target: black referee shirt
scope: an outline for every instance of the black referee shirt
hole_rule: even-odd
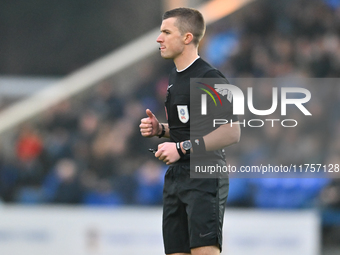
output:
[[[220,96],[223,107],[216,107],[212,99],[207,95],[207,100],[208,110],[207,115],[201,115],[201,94],[204,93],[199,87],[205,87],[201,85],[212,79],[205,79],[201,80],[204,83],[200,83],[200,78],[213,78],[218,79],[218,84],[230,84],[221,72],[199,57],[187,68],[179,73],[175,67],[170,74],[166,100],[165,101],[166,114],[170,130],[170,142],[179,142],[203,136],[209,133],[219,126],[213,127],[213,119],[224,119],[235,122],[239,119],[233,115],[233,109],[232,102],[228,100],[226,96]],[[206,156],[221,159],[225,158],[224,154],[221,150],[211,152],[207,152]],[[188,161],[190,156],[186,155],[179,161]],[[191,157],[203,156],[193,154]],[[208,84],[213,88],[215,84]]]

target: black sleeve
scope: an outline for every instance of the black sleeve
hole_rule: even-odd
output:
[[[213,109],[209,112],[214,116],[214,119],[226,119],[230,124],[230,121],[236,122],[238,119],[237,115],[233,115],[233,97],[231,91],[227,89],[217,89],[215,84],[229,84],[229,81],[225,78],[221,72],[216,69],[214,69],[207,72],[204,76],[204,78],[212,78],[210,79],[204,79],[210,81],[210,86],[213,87],[219,96],[213,94],[215,101],[209,96],[207,97],[208,109]]]

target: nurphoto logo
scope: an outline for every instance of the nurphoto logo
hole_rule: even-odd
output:
[[[311,94],[309,90],[305,88],[295,87],[282,87],[280,91],[281,96],[279,97],[278,88],[273,86],[272,91],[272,104],[269,109],[261,110],[254,108],[253,91],[253,87],[247,87],[247,106],[249,111],[256,116],[266,116],[274,113],[278,107],[278,99],[280,98],[280,106],[281,110],[280,112],[281,116],[287,116],[287,105],[293,105],[299,109],[305,116],[310,116],[312,115],[304,105],[311,100]],[[228,84],[215,84],[214,88],[206,83],[200,83],[212,91],[220,102],[221,106],[223,106],[219,95],[225,96],[233,106],[233,115],[245,115],[245,96],[241,89],[234,85]],[[294,127],[298,125],[297,119],[251,119],[249,120],[244,120],[238,123],[240,125],[252,127],[262,127],[266,122],[271,124],[273,128],[276,122],[280,122],[283,127]],[[217,107],[217,104],[213,94],[209,90],[202,88],[198,88],[207,93],[201,95],[201,115],[207,115],[207,94],[211,97]],[[233,125],[237,124],[225,119],[213,119],[213,127],[229,123]],[[287,95],[293,93],[302,95],[302,98],[289,98]]]

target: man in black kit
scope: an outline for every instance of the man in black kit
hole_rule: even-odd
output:
[[[217,78],[228,84],[227,80],[221,73],[199,57],[198,52],[198,45],[205,32],[205,23],[202,15],[198,10],[187,8],[178,8],[165,12],[161,26],[161,32],[157,39],[161,56],[166,59],[174,60],[175,67],[170,74],[167,97],[165,102],[166,112],[168,123],[160,123],[155,116],[148,108],[145,113],[149,116],[141,120],[140,129],[142,136],[147,137],[156,136],[170,138],[170,142],[166,142],[159,144],[155,157],[169,165],[165,178],[163,197],[163,237],[166,254],[177,254],[212,255],[219,254],[222,248],[222,228],[224,211],[229,187],[229,178],[190,178],[190,160],[201,159],[206,164],[213,164],[226,165],[223,148],[238,142],[240,138],[240,128],[237,122],[237,117],[232,114],[232,103],[230,97],[222,96],[218,97],[224,110],[220,110],[205,116],[198,116],[201,110],[193,109],[201,106],[191,104],[192,94],[190,83],[190,78]],[[226,124],[213,127],[211,121],[215,118],[224,119],[232,121],[234,125]],[[196,84],[209,87],[209,85],[197,82]],[[201,93],[199,89],[194,90]]]

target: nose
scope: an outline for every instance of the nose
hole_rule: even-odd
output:
[[[157,37],[157,41],[156,39],[157,43],[161,43],[163,41],[162,36],[162,34],[161,34]]]

